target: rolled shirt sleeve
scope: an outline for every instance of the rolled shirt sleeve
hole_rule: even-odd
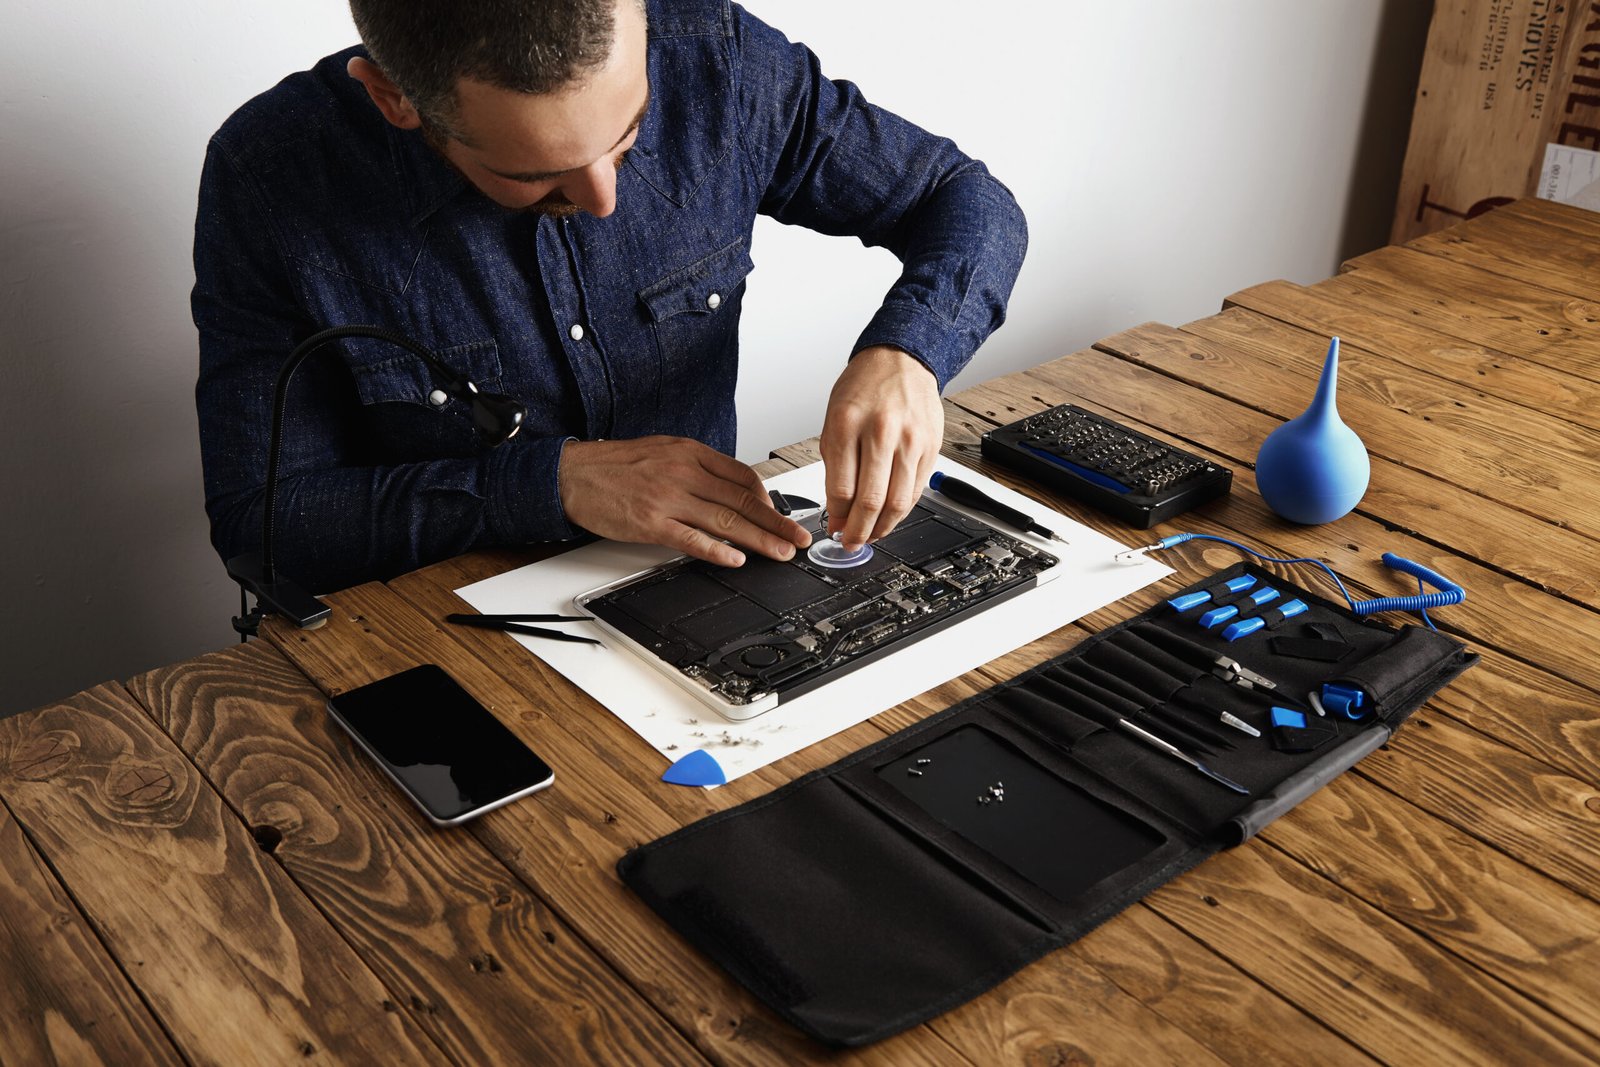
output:
[[[1027,249],[1026,221],[1012,194],[979,162],[963,154],[956,145],[866,101],[854,83],[824,78],[817,56],[733,4],[731,11],[739,112],[747,161],[765,190],[760,211],[778,220],[830,234],[856,236],[868,247],[885,247],[900,259],[903,270],[852,350],[880,344],[903,348],[929,367],[943,389],[1005,318],[1006,304]]]

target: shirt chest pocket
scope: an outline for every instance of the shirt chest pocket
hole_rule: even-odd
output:
[[[737,327],[746,278],[753,268],[745,235],[697,261],[670,273],[637,293],[655,336],[659,362],[658,407],[681,411],[689,405],[709,415],[710,409],[732,404],[737,365]]]
[[[658,325],[681,316],[706,318],[718,316],[741,292],[742,283],[754,267],[748,251],[748,238],[741,237],[698,261],[676,270],[639,292],[639,297],[652,321]]]
[[[363,405],[399,402],[451,410],[463,407],[459,402],[450,401],[443,405],[434,405],[431,395],[438,385],[432,370],[419,358],[392,345],[375,339],[357,338],[345,340],[346,361],[354,379],[358,396]],[[465,376],[482,390],[491,391],[498,387],[501,369],[496,341],[488,339],[431,349],[445,365]]]
[[[473,455],[479,448],[466,404],[445,397],[433,372],[420,358],[375,339],[357,338],[344,341],[344,357],[363,411],[366,440],[376,451],[375,459],[398,462],[421,458]],[[466,377],[484,391],[497,391],[502,373],[496,341],[487,339],[431,349],[445,365]]]

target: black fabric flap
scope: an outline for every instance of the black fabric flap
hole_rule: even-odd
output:
[[[617,865],[623,880],[677,930],[796,1027],[826,1044],[861,1046],[909,1027],[975,996],[1058,945],[1075,939],[1221,848],[1244,841],[1385,742],[1417,706],[1477,659],[1452,638],[1411,627],[1397,631],[1242,563],[1190,587],[1203,590],[1247,572],[1308,604],[1307,613],[1284,620],[1279,636],[1348,646],[1338,664],[1274,652],[1265,632],[1229,641],[1164,604],[1086,639],[1063,655],[771,793],[630,852]],[[1309,695],[1330,679],[1363,689],[1376,716],[1319,718],[1330,741],[1308,752],[1281,751],[1269,741],[1273,706],[1310,710]],[[1136,733],[1154,734],[1248,790],[1242,796]],[[1258,678],[1253,688],[1240,685],[1239,666]],[[1259,730],[1255,738],[1227,723],[1227,717]]]

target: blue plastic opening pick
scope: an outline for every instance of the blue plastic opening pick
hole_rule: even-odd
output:
[[[690,753],[682,757],[672,764],[662,776],[662,780],[669,783],[690,786],[709,786],[725,784],[727,780],[725,773],[716,760],[710,753],[702,749]]]

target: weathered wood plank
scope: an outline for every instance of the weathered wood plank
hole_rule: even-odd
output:
[[[128,687],[196,765],[387,986],[395,1000],[452,1059],[461,1063],[594,1062],[704,1063],[688,1044],[470,834],[436,828],[394,792],[381,771],[330,722],[323,695],[270,645],[257,642],[142,675]]]
[[[1368,451],[1437,479],[1430,500],[1449,501],[1449,483],[1594,538],[1600,537],[1600,433],[1408,368],[1356,346],[1341,347],[1338,404],[1343,419],[1359,433]],[[1124,351],[1124,333],[1100,343],[1100,347],[1282,418],[1296,417],[1310,401],[1328,344],[1326,337],[1238,308],[1185,325],[1182,333],[1215,342],[1209,346],[1148,347],[1135,352]]]
[[[1592,241],[1600,241],[1600,214],[1568,204],[1531,197],[1527,197],[1495,209],[1495,213],[1502,213],[1508,216],[1560,227],[1571,231]],[[1536,255],[1538,250],[1534,248],[1526,251]]]
[[[1244,971],[1224,955],[1196,940],[1191,933],[1141,902],[1078,942],[1078,954],[1147,1006],[1188,1029],[1230,1064],[1275,1067],[1287,1063],[1362,1064],[1369,1057],[1338,1032],[1324,1025]]]
[[[1555,1011],[1600,1039],[1600,1001],[1594,997],[1593,982],[1600,969],[1600,905],[1543,878],[1528,878],[1527,868],[1439,820],[1428,816],[1359,775],[1345,775],[1312,803],[1271,825],[1262,837],[1413,929]],[[1426,713],[1407,725],[1406,730],[1421,729],[1424,745],[1435,716]]]
[[[1430,722],[1431,728],[1401,732],[1389,745],[1362,762],[1363,773],[1469,835],[1489,843],[1542,874],[1593,900],[1600,900],[1600,806],[1595,787],[1441,716]],[[1473,685],[1465,684],[1461,695],[1470,695]]]
[[[0,989],[0,1062],[23,1064],[179,1064],[184,1061],[97,938],[78,908],[29,843],[8,810],[0,804]]]
[[[1244,846],[1223,852],[1147,897],[1151,906],[1208,944],[1229,943],[1247,970],[1379,1059],[1395,1063],[1592,1064],[1597,1048],[1594,1039],[1547,1009],[1417,936],[1393,918],[1358,900],[1333,883],[1268,848]],[[1325,798],[1317,795],[1301,806],[1321,805]]]
[[[607,741],[604,720],[612,718],[596,702],[542,670],[516,671],[514,685],[387,587],[373,583],[327,597],[334,614],[324,628],[305,634],[271,625],[263,629],[299,669],[325,691],[341,691],[426,661],[439,663],[556,769],[556,784],[526,801],[489,813],[469,824],[468,831],[533,888],[597,953],[710,1058],[720,1063],[796,1063],[817,1057],[818,1049],[765,1009],[712,962],[688,947],[623,886],[613,866],[627,849],[656,838],[719,807],[718,791],[688,790],[656,783],[660,768],[646,773],[640,745]],[[846,1062],[948,1063],[952,1049],[923,1027],[846,1057]],[[516,645],[498,668],[535,661]],[[391,791],[388,803],[405,803]]]
[[[1381,311],[1404,309],[1420,322],[1437,331],[1597,381],[1600,376],[1600,303],[1579,299],[1401,247],[1388,247],[1358,258],[1352,270],[1312,287]]]
[[[0,722],[0,756],[11,770],[0,786],[8,806],[189,1061],[237,1064],[299,1062],[311,1056],[335,1062],[432,1063],[440,1055],[400,1012],[384,1009],[389,994],[196,771],[122,688],[106,684],[62,704]]]
[[[1549,222],[1503,211],[1491,211],[1465,224],[1407,242],[1407,248],[1585,301],[1600,300],[1600,241]],[[1359,261],[1348,265],[1358,269]]]
[[[1227,298],[1223,309],[1238,307],[1326,336],[1337,335],[1347,344],[1458,382],[1463,386],[1555,416],[1591,430],[1600,429],[1600,383],[1441,334],[1406,317],[1401,309],[1382,311],[1343,300],[1323,288],[1299,286],[1286,281],[1273,281],[1250,287]]]

